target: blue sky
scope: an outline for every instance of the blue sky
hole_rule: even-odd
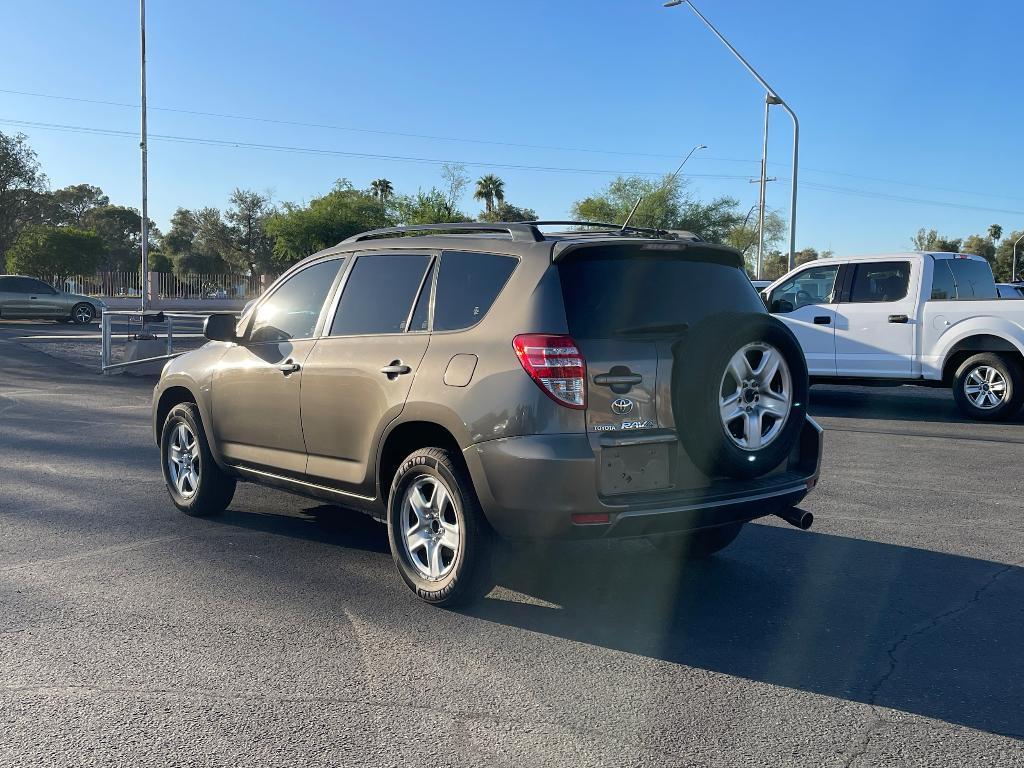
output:
[[[301,202],[325,192],[339,176],[363,186],[384,175],[402,192],[438,183],[440,167],[433,163],[247,149],[159,140],[160,135],[465,162],[472,177],[495,171],[505,179],[507,199],[549,218],[566,217],[571,203],[609,182],[617,171],[666,172],[697,142],[709,145],[685,167],[691,193],[703,199],[728,193],[749,206],[756,201],[761,136],[763,95],[754,81],[685,6],[664,10],[658,0],[474,2],[216,2],[148,0],[150,213],[162,229],[176,207],[224,206],[234,186],[271,191],[275,200]],[[999,222],[1007,230],[1024,228],[1024,101],[1020,89],[1024,63],[1024,5],[1008,0],[903,0],[886,4],[801,0],[773,3],[744,0],[698,0],[698,4],[794,108],[801,119],[801,181],[797,245],[848,253],[905,249],[919,226],[962,237]],[[84,181],[101,186],[117,203],[139,205],[137,137],[52,130],[10,121],[137,132],[138,109],[9,93],[18,91],[129,104],[138,104],[138,5],[130,0],[6,4],[4,62],[0,82],[0,131],[27,133],[54,187]],[[772,120],[769,205],[788,218],[791,124],[779,110]],[[158,108],[250,116],[335,126],[331,129],[186,114]],[[554,171],[496,168],[494,164],[573,169]],[[464,209],[479,210],[467,194]]]

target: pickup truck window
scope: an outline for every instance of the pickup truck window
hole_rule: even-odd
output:
[[[855,303],[892,302],[904,298],[908,292],[910,269],[910,262],[900,261],[855,263],[849,301]]]
[[[781,314],[788,313],[807,305],[831,303],[833,299],[836,279],[839,268],[838,264],[829,266],[813,267],[798,273],[772,291],[768,303],[769,309],[772,313]]]
[[[997,299],[997,291],[991,269],[986,262],[969,259],[958,259],[946,259],[955,281],[956,287],[956,298],[960,300],[969,299]]]
[[[930,298],[934,300],[956,300],[956,287],[952,273],[949,269],[948,264],[949,260],[943,259],[941,260],[935,260],[934,265],[932,287]]]

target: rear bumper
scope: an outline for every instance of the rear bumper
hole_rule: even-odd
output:
[[[756,519],[798,504],[816,484],[820,469],[822,429],[808,417],[796,447],[786,463],[770,474],[751,481],[709,481],[704,487],[633,495],[598,496],[598,461],[587,435],[558,434],[526,436],[489,441],[468,447],[464,454],[485,514],[496,531],[505,538],[520,540],[541,539],[580,539],[632,537],[685,531]],[[608,523],[580,525],[572,523],[573,514],[608,514]]]

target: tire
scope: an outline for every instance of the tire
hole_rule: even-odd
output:
[[[223,471],[213,459],[202,425],[197,406],[192,403],[181,403],[171,409],[162,428],[160,446],[162,472],[168,492],[174,505],[181,511],[191,516],[202,517],[214,515],[223,512],[231,502],[236,488],[236,479]],[[177,455],[178,461],[172,460],[172,455]]]
[[[423,600],[436,606],[451,607],[465,604],[483,597],[494,585],[491,559],[495,536],[484,517],[468,474],[458,457],[441,448],[424,448],[412,453],[397,470],[389,492],[387,518],[388,537],[393,558],[405,583]]]
[[[71,314],[71,321],[76,324],[81,325],[89,325],[95,318],[96,314],[95,309],[92,305],[85,302],[77,303],[72,309]]]
[[[953,393],[955,401],[962,413],[972,419],[984,421],[999,421],[1009,419],[1018,413],[1024,400],[1024,371],[1016,360],[993,353],[980,353],[970,357],[959,366],[954,376]]]
[[[745,523],[738,523],[684,533],[670,534],[651,538],[652,545],[664,555],[681,560],[698,560],[710,557],[728,546],[737,538]]]
[[[693,463],[709,477],[753,478],[768,472],[786,459],[795,444],[805,420],[809,386],[806,361],[795,336],[782,323],[766,314],[727,315],[698,325],[674,349],[672,401],[677,433]]]

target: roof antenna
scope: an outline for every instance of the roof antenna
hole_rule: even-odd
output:
[[[624,222],[621,227],[620,232],[625,232],[631,219],[632,219],[638,208],[641,202],[644,198],[644,195],[640,195],[637,200],[629,214]]]

